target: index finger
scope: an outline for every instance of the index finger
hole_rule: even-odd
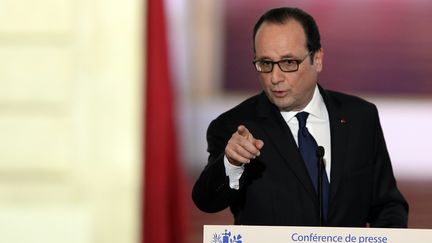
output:
[[[249,131],[244,125],[240,125],[239,127],[238,125],[237,131],[239,134],[240,135],[243,137],[248,138],[250,136],[250,132]]]

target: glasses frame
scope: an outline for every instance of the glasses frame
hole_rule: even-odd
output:
[[[280,70],[284,72],[294,72],[298,71],[300,64],[303,63],[306,58],[312,54],[312,51],[310,51],[301,59],[287,59],[289,58],[282,59],[278,61],[266,60],[254,60],[253,63],[255,68],[257,72],[264,73],[271,73],[273,70],[275,64],[277,64],[278,65]],[[287,61],[287,60],[292,61],[296,63],[296,69],[286,71],[281,67],[280,62]],[[272,63],[271,69],[268,71],[259,71],[259,69],[257,65],[258,62],[263,62],[263,61]]]

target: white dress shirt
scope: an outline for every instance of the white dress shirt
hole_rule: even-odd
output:
[[[322,97],[317,86],[316,87],[312,99],[304,109],[300,111],[281,111],[281,114],[288,125],[298,146],[298,135],[297,135],[299,127],[298,121],[295,115],[300,112],[304,111],[309,113],[306,125],[309,131],[315,139],[318,145],[323,146],[325,150],[324,159],[326,172],[330,183],[331,153],[331,148],[330,125],[328,112]],[[244,165],[238,166],[232,165],[228,160],[226,156],[224,156],[224,162],[226,174],[229,178],[231,189],[239,189],[239,180],[244,170]]]

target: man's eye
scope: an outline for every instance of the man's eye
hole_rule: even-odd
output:
[[[272,61],[267,61],[263,60],[265,61],[261,61],[261,64],[265,66],[269,66],[272,65]]]
[[[288,59],[284,59],[286,60],[282,60],[281,63],[287,65],[292,65],[296,64],[296,61],[294,60]]]

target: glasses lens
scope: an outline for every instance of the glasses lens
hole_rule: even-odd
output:
[[[257,61],[255,64],[256,68],[258,72],[271,72],[273,65],[274,64],[270,61]]]
[[[288,72],[297,70],[298,66],[298,62],[294,60],[290,60],[289,59],[285,60],[282,60],[278,62],[279,66],[280,67],[282,71]]]

